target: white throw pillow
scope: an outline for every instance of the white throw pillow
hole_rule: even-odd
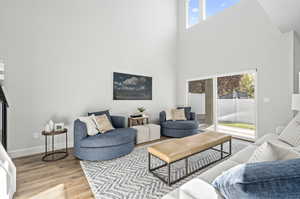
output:
[[[292,147],[289,148],[276,145],[274,143],[270,142],[265,142],[256,149],[248,161],[248,163],[262,162],[267,161],[286,160],[300,158],[300,153],[299,153],[291,148]]]
[[[94,119],[95,115],[90,115],[92,116],[83,117],[79,117],[78,119],[86,124],[87,129],[87,133],[89,136],[93,136],[99,133],[99,130],[98,132],[97,127],[95,123],[93,117]]]
[[[167,109],[166,111],[165,109],[166,117],[167,122],[168,120],[172,120],[172,109]]]
[[[295,118],[294,117],[282,132],[279,137],[279,139],[293,146],[299,146],[300,144],[300,114],[297,114]]]

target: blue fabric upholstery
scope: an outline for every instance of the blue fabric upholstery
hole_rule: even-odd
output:
[[[120,129],[115,129],[111,131],[107,132],[103,134],[100,133],[94,136],[90,136],[86,137],[81,140],[80,147],[93,148],[102,147],[106,147],[119,145],[132,142],[135,138],[136,133],[135,135],[136,130],[132,128],[118,128]]]
[[[109,160],[121,157],[130,153],[134,149],[135,143],[136,142],[131,142],[124,144],[115,146],[100,148],[81,148],[80,151],[75,151],[74,154],[77,158],[84,160],[94,161],[105,160]]]
[[[183,121],[166,121],[161,124],[162,128],[175,129],[185,130],[196,129],[198,128],[198,126],[197,122],[196,122],[192,120],[187,120]]]
[[[125,128],[125,117],[121,116],[111,116],[112,126],[113,124],[114,128]]]
[[[195,112],[191,112],[190,115],[190,120],[196,120],[196,113]]]
[[[190,117],[189,116],[190,120],[174,121],[166,121],[166,115],[165,111],[161,111],[163,112],[160,112],[160,119],[159,119],[161,127],[161,133],[163,136],[179,138],[193,135],[197,134],[201,131],[198,130],[199,123],[195,119],[195,113],[191,112],[189,113]]]
[[[266,162],[243,164],[235,167],[229,170],[221,176],[217,177],[213,183],[212,183],[215,188],[219,190],[226,199],[281,199],[285,198],[292,199],[300,198],[300,159],[291,159],[293,160],[278,161]]]
[[[159,120],[160,124],[161,124],[166,121],[166,115],[165,111],[161,111],[163,112],[160,112],[159,116]]]
[[[80,159],[93,161],[100,160],[108,160],[120,157],[129,153],[132,151],[135,145],[136,137],[137,132],[136,129],[128,128],[117,128],[119,127],[125,127],[125,118],[118,116],[111,116],[113,126],[117,129],[115,129],[103,134],[98,134],[94,136],[88,136],[87,131],[86,124],[77,119],[74,123],[74,155]]]
[[[109,110],[105,110],[105,111],[91,112],[88,113],[89,116],[95,114],[93,115],[97,116],[101,115],[106,114],[107,118],[112,122],[112,120],[111,116],[109,112]]]

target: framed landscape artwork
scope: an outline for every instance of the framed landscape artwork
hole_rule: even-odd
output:
[[[152,100],[152,77],[137,75],[113,72],[113,100]]]

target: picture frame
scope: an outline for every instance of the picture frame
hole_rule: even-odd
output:
[[[148,76],[141,75],[137,75],[124,73],[114,72],[113,75],[113,100],[152,100],[152,77]]]
[[[63,131],[64,129],[64,123],[55,123],[54,128],[55,131]]]

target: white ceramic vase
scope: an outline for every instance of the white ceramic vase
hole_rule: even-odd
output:
[[[48,124],[49,126],[50,131],[53,131],[54,129],[54,123],[51,119]]]

